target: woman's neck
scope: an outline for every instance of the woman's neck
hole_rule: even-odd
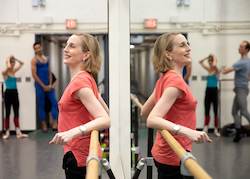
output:
[[[173,70],[169,70],[172,71],[176,72],[179,76],[181,76],[183,79],[182,71],[183,73],[183,69],[184,67],[175,66]]]
[[[80,69],[75,69],[71,68],[70,71],[71,69],[71,81],[80,73],[85,71]]]
[[[13,77],[15,76],[14,68],[10,68],[7,75]]]

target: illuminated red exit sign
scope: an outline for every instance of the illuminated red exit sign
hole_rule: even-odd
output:
[[[145,28],[150,29],[156,29],[157,27],[157,19],[145,19]]]
[[[76,29],[77,27],[77,20],[75,19],[67,19],[66,22],[66,28],[69,29]]]

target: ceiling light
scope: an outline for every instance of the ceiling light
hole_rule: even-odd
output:
[[[135,48],[135,45],[132,45],[131,43],[130,48],[131,49]]]

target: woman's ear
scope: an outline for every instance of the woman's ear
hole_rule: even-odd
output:
[[[90,52],[88,50],[86,53],[85,51],[83,58],[83,62],[84,62],[88,59],[90,58]]]
[[[164,54],[166,58],[170,60],[171,62],[172,58],[171,53],[167,51],[165,51],[165,54]]]

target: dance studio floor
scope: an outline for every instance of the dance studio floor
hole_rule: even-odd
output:
[[[61,166],[62,162],[63,150],[61,146],[57,145],[49,145],[48,143],[55,133],[50,130],[48,134],[44,134],[39,131],[29,133],[29,138],[18,139],[12,134],[9,139],[6,140],[0,139],[0,179],[64,179],[64,171]],[[213,143],[199,144],[194,144],[193,149],[193,155],[196,157],[197,161],[212,178],[217,179],[241,179],[249,178],[250,164],[250,137],[244,138],[238,143],[233,143],[232,138],[226,137],[215,137],[213,133],[209,133],[209,135],[213,141]],[[139,144],[142,157],[146,157],[147,149],[147,129],[142,127],[139,131]],[[145,166],[140,175],[139,179],[147,179],[146,175],[147,167]],[[102,179],[109,179],[104,169],[102,172]],[[153,179],[157,179],[156,169],[157,168],[153,167]]]

